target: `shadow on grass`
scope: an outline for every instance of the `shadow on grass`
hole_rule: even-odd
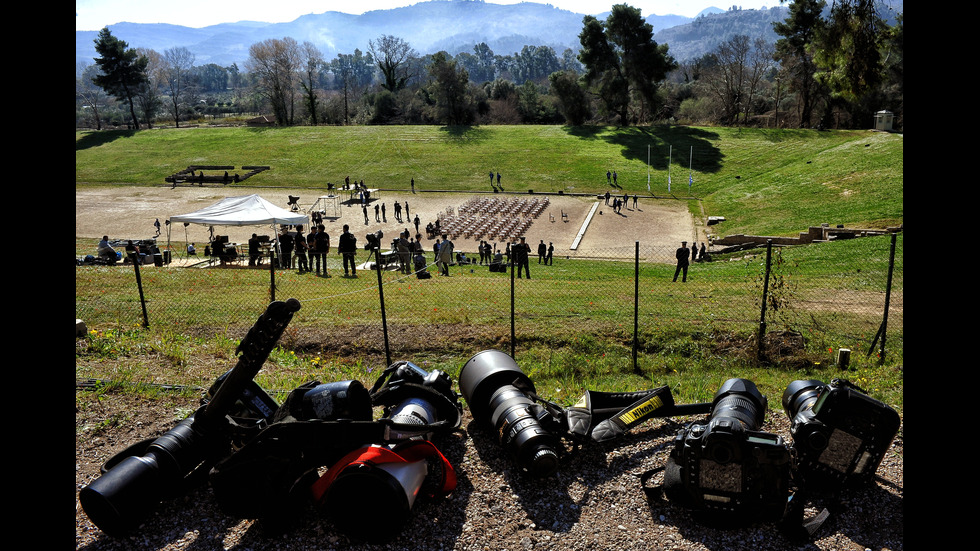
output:
[[[489,131],[483,128],[465,125],[457,125],[453,126],[444,126],[439,128],[439,131],[444,133],[451,142],[468,143],[476,141],[483,141],[489,139],[491,135]]]
[[[711,141],[719,139],[718,134],[709,130],[689,127],[637,127],[617,128],[601,126],[581,126],[577,127],[566,127],[566,132],[571,136],[587,140],[602,140],[622,147],[623,158],[647,162],[648,158],[648,145],[650,149],[649,160],[651,168],[658,170],[667,170],[668,162],[703,173],[711,173],[718,172],[722,165],[723,156],[718,148]]]
[[[76,140],[76,151],[82,150],[103,145],[109,143],[118,139],[131,137],[136,134],[137,130],[103,130],[101,131],[93,131],[83,132],[81,138]]]

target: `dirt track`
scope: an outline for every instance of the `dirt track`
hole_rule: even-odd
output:
[[[168,237],[167,219],[172,216],[192,212],[228,197],[256,193],[277,206],[287,207],[288,195],[301,197],[297,204],[306,211],[325,190],[300,189],[227,187],[120,186],[76,187],[76,237],[95,238],[107,235],[112,239],[147,239],[155,235],[154,221],[159,219],[162,233],[158,240],[165,243]],[[596,200],[595,196],[575,196],[512,194],[485,194],[442,192],[395,192],[381,189],[378,198],[369,204],[367,225],[360,205],[339,203],[339,217],[323,219],[327,232],[335,236],[341,233],[343,224],[348,224],[361,243],[365,234],[380,230],[392,237],[405,228],[415,233],[410,221],[417,213],[422,229],[448,208],[457,208],[472,197],[531,198],[549,198],[549,205],[526,233],[533,252],[541,240],[554,243],[556,256],[569,250]],[[616,255],[633,250],[635,241],[640,241],[642,247],[676,248],[681,241],[704,241],[703,231],[698,230],[685,202],[681,201],[640,197],[635,210],[631,202],[617,214],[601,201],[577,249],[579,254]],[[197,225],[181,226],[169,228],[169,240],[182,242],[186,240],[201,245],[209,239],[208,227]],[[224,226],[214,232],[228,236],[230,241],[242,243],[253,233],[269,234],[270,228]],[[399,224],[394,218],[394,204],[408,202],[410,218]],[[373,207],[376,201],[385,204],[387,222],[375,222]],[[479,240],[454,239],[457,250],[474,251]],[[430,250],[423,231],[423,247]]]

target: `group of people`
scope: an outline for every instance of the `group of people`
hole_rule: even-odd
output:
[[[127,239],[124,248],[126,255],[125,260],[133,264],[143,264],[152,261],[156,256],[161,254],[160,249],[155,245],[155,241],[151,241],[149,245],[145,245],[142,251],[139,243]],[[100,261],[104,263],[113,265],[122,259],[122,255],[114,248],[107,235],[104,235],[97,245],[97,256]]]
[[[705,243],[702,243],[699,251],[696,241],[692,247],[688,248],[687,241],[682,241],[682,245],[675,252],[675,257],[677,261],[673,282],[676,282],[679,275],[682,275],[682,282],[686,282],[688,268],[691,262],[702,261],[706,260],[707,253]]]
[[[623,207],[627,207],[629,199],[632,199],[632,208],[634,211],[637,207],[638,197],[635,193],[631,198],[628,193],[624,193],[621,198],[612,196],[608,190],[604,196],[606,205],[611,205],[615,213],[620,213]],[[610,203],[611,199],[613,203]]]
[[[324,277],[331,277],[327,269],[326,256],[331,247],[330,235],[326,232],[323,224],[311,225],[310,233],[304,234],[303,225],[297,225],[295,233],[291,233],[287,226],[283,227],[278,237],[279,255],[279,267],[287,269],[292,269],[295,255],[296,267],[300,273],[313,272]]]

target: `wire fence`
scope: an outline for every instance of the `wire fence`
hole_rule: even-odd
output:
[[[504,256],[498,264],[474,251],[464,251],[443,276],[431,250],[423,255],[422,264],[404,266],[389,252],[356,251],[356,273],[345,275],[341,256],[334,251],[325,259],[326,273],[300,272],[294,257],[287,268],[275,262],[253,267],[203,262],[200,267],[142,266],[76,266],[76,316],[91,328],[153,326],[191,335],[225,330],[240,339],[271,300],[297,299],[303,304],[290,329],[317,328],[323,349],[342,354],[369,354],[386,360],[412,356],[422,350],[499,348],[514,353],[535,345],[559,352],[582,340],[601,340],[631,353],[635,367],[638,358],[663,351],[675,335],[705,335],[720,341],[733,335],[752,340],[759,355],[787,339],[800,339],[809,347],[846,348],[883,358],[887,348],[900,351],[903,343],[903,291],[902,240],[895,235],[856,239],[853,246],[768,247],[694,259],[685,272],[677,269],[676,249],[643,245],[549,258],[530,253],[526,265]],[[389,265],[372,270],[378,260]]]

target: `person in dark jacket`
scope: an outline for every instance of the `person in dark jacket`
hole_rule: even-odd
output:
[[[521,271],[523,270],[527,278],[530,279],[529,266],[529,261],[530,247],[526,242],[524,237],[520,237],[520,242],[514,246],[511,250],[517,269],[517,277],[521,279]]]
[[[339,238],[338,253],[342,255],[343,261],[344,273],[345,277],[350,276],[356,277],[355,258],[357,248],[356,237],[349,232],[349,227],[346,223],[343,227],[343,232]],[[348,263],[349,265],[349,274],[348,271]]]
[[[683,272],[682,282],[686,282],[686,278],[689,264],[690,250],[687,246],[687,242],[682,240],[682,247],[678,248],[675,253],[675,256],[677,260],[677,265],[673,279],[675,283],[679,274]]]

